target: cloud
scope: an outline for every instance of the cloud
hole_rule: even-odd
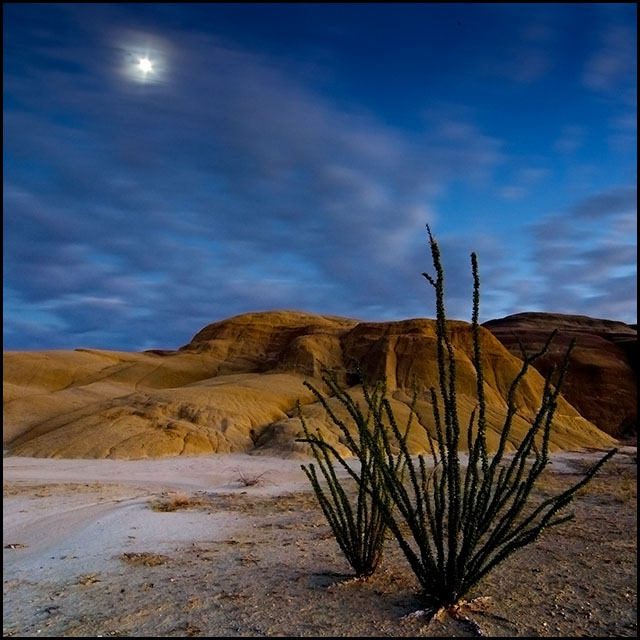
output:
[[[549,174],[549,170],[541,167],[525,167],[513,171],[512,182],[499,188],[497,192],[499,197],[508,201],[523,201],[530,193],[532,188],[538,186]]]
[[[606,141],[612,152],[618,154],[627,154],[635,159],[637,143],[637,5],[633,3],[613,3],[606,5],[594,5],[601,24],[593,52],[585,62],[581,80],[584,86],[601,100],[609,104],[611,109],[606,121],[608,129]]]
[[[628,214],[637,210],[637,187],[620,187],[603,193],[599,193],[584,199],[573,207],[571,212],[573,216],[583,220],[596,220],[604,218],[609,219],[620,214]]]
[[[533,8],[522,13],[512,5],[486,4],[482,7],[488,19],[486,23],[490,25],[493,35],[500,38],[502,46],[497,49],[490,49],[476,57],[475,63],[482,74],[503,79],[517,85],[528,85],[536,83],[554,69],[553,51],[560,32],[556,21],[559,10],[555,8],[542,13]]]
[[[521,306],[540,310],[579,314],[637,322],[637,212],[635,187],[623,187],[592,195],[575,204],[562,214],[549,215],[532,226],[533,250],[532,261],[535,271],[520,301]]]
[[[586,129],[579,125],[572,124],[564,126],[557,140],[554,142],[553,147],[554,151],[563,154],[572,154],[579,150],[584,143],[587,133]]]
[[[582,77],[584,85],[591,90],[606,93],[629,89],[629,84],[634,84],[633,77],[637,70],[636,57],[636,32],[631,24],[621,24],[616,21],[608,24],[602,29],[597,49],[586,62]]]
[[[500,197],[506,200],[516,201],[521,200],[527,195],[527,191],[524,187],[520,186],[513,185],[509,185],[499,189],[498,193]]]
[[[245,310],[294,306],[325,313],[397,316],[423,314],[425,293],[420,276],[425,258],[424,224],[436,218],[428,200],[451,181],[485,181],[501,160],[499,140],[486,136],[467,118],[442,118],[417,139],[365,113],[324,96],[270,56],[231,46],[203,33],[166,30],[153,36],[154,48],[172,42],[165,66],[165,82],[145,85],[128,81],[119,71],[131,36],[116,29],[112,37],[86,32],[69,46],[36,43],[27,56],[39,57],[25,80],[21,68],[7,74],[6,89],[22,101],[6,107],[5,116],[5,286],[19,298],[24,322],[5,324],[5,338],[13,345],[27,345],[31,331],[19,338],[33,316],[50,328],[34,341],[38,344],[63,326],[65,346],[74,341],[131,348],[151,344],[183,343],[204,324]]]
[[[429,166],[431,173],[436,179],[435,184],[440,185],[449,181],[462,179],[474,186],[485,186],[492,183],[495,170],[507,160],[502,139],[484,133],[474,121],[471,109],[451,103],[440,103],[423,110],[422,114],[425,125],[424,157],[430,158]]]

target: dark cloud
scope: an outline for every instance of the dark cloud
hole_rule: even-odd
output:
[[[572,214],[581,219],[586,219],[595,220],[603,218],[610,218],[619,214],[625,214],[637,210],[637,191],[636,187],[623,187],[603,193],[596,194],[578,203],[572,210]]]

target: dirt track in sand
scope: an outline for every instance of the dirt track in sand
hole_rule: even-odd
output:
[[[295,461],[244,456],[215,456],[205,458],[123,461],[4,459],[4,636],[426,636],[459,637],[473,635],[472,627],[451,619],[426,626],[422,620],[401,618],[422,606],[415,580],[394,542],[389,543],[382,570],[367,583],[345,582],[349,571]],[[628,449],[613,460],[574,503],[575,522],[553,529],[494,571],[473,595],[491,597],[489,609],[472,616],[488,636],[635,637],[637,609],[636,568],[636,466]],[[539,498],[578,478],[576,474],[597,453],[556,454],[537,491]],[[169,512],[156,510],[178,499],[192,506]],[[254,487],[237,481],[242,473],[247,480],[263,475]]]

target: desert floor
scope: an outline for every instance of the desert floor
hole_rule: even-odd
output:
[[[423,636],[462,637],[477,634],[472,624],[449,618],[426,625],[424,618],[403,618],[424,606],[415,579],[393,539],[389,541],[382,567],[367,583],[349,581],[349,567],[341,555],[297,461],[239,455],[220,455],[204,457],[129,461],[4,458],[4,636]],[[636,478],[635,448],[624,448],[581,493],[572,507],[576,520],[547,531],[537,542],[511,557],[481,583],[472,595],[491,597],[486,610],[469,614],[487,636],[634,637],[637,631]],[[578,474],[599,451],[555,454],[535,493],[538,500],[579,478]]]

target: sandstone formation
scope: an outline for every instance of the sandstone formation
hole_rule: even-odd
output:
[[[559,329],[559,333],[547,355],[534,364],[544,376],[555,366],[559,365],[572,338],[576,338],[576,346],[571,356],[569,370],[563,393],[566,399],[586,418],[607,433],[617,438],[634,436],[637,428],[637,327],[620,322],[595,319],[583,316],[542,313],[522,313],[495,320],[483,324],[515,355],[520,355],[520,342],[530,354],[539,349],[554,329]]]
[[[322,366],[334,372],[356,397],[362,397],[353,363],[358,362],[368,382],[386,376],[392,404],[400,421],[406,419],[414,379],[421,393],[417,408],[419,423],[413,425],[408,442],[413,452],[427,451],[425,428],[434,431],[432,409],[426,391],[437,382],[435,321],[422,319],[377,323],[295,312],[265,312],[242,315],[207,326],[180,350],[127,353],[81,349],[73,351],[10,352],[4,353],[4,446],[12,455],[78,458],[131,458],[237,452],[291,456],[309,456],[308,446],[294,441],[302,435],[296,407],[298,402],[310,428],[319,429],[345,453],[349,453],[315,396],[302,384],[306,379],[320,389]],[[488,330],[480,329],[484,359],[490,445],[495,446],[504,420],[508,388],[522,364]],[[552,440],[552,449],[573,449],[588,446],[610,446],[613,441],[561,398],[555,419]],[[457,395],[462,423],[466,423],[476,403],[471,328],[466,322],[449,322],[458,374]],[[516,398],[518,409],[509,446],[516,445],[532,421],[540,400],[543,377],[532,369],[523,380]],[[331,400],[338,414],[342,408]]]

